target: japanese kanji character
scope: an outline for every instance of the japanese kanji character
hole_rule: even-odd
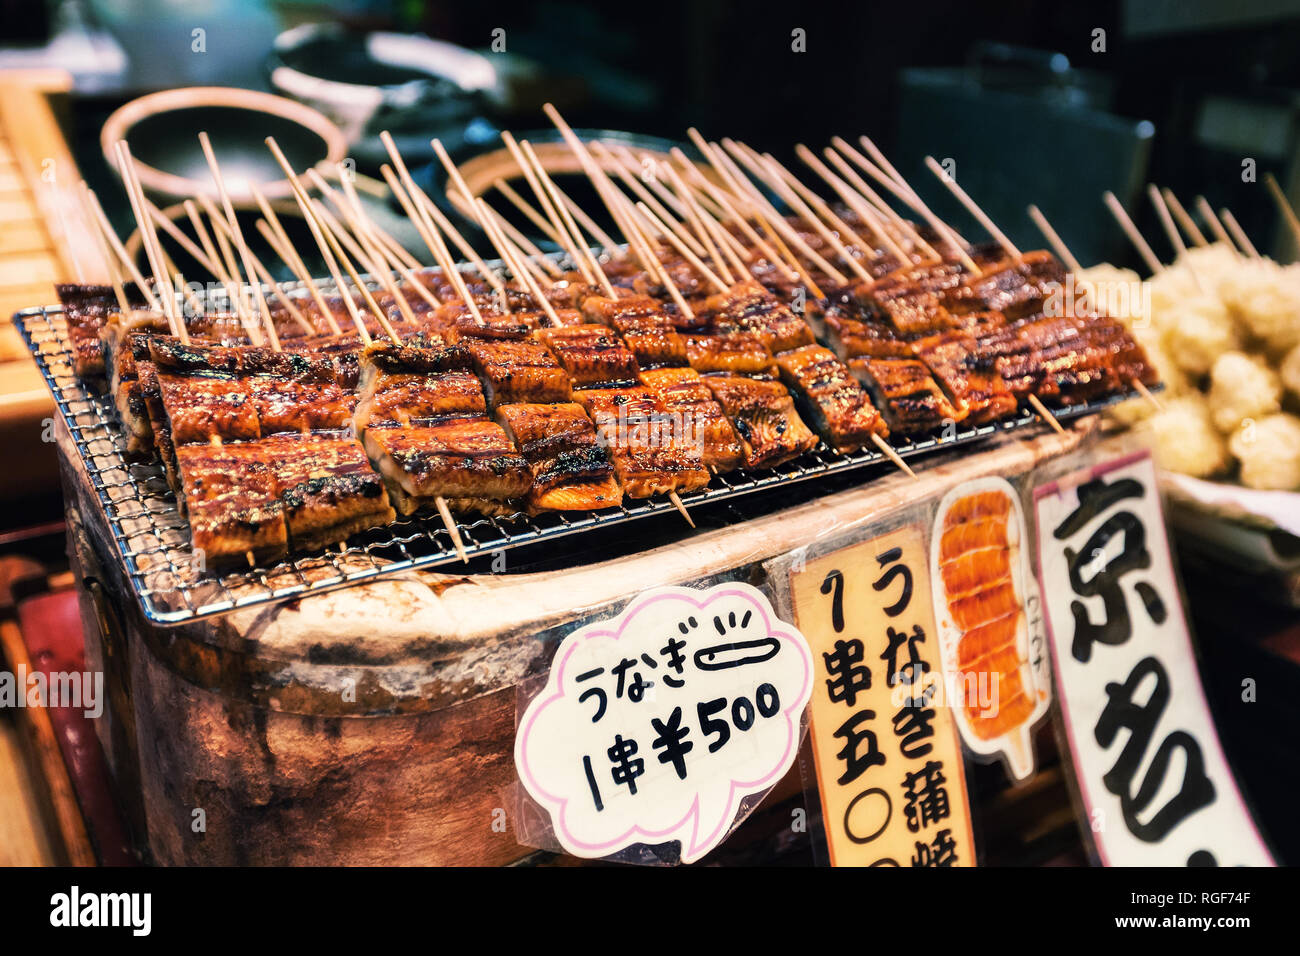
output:
[[[1105,617],[1101,624],[1093,623],[1083,601],[1072,601],[1071,610],[1075,624],[1071,650],[1074,657],[1085,664],[1089,661],[1094,643],[1122,644],[1131,637],[1132,621],[1120,579],[1128,572],[1150,567],[1150,555],[1146,547],[1145,528],[1139,518],[1130,511],[1118,511],[1093,531],[1081,551],[1064,548],[1072,590],[1082,597],[1102,597]],[[1144,485],[1132,479],[1121,479],[1109,484],[1099,477],[1078,488],[1079,505],[1052,533],[1060,540],[1066,540],[1108,509],[1126,498],[1141,498],[1145,493]],[[1167,608],[1157,592],[1147,582],[1138,582],[1134,587],[1152,619],[1161,624],[1167,617]],[[1111,539],[1123,535],[1123,550],[1085,581],[1084,572],[1095,564],[1099,555],[1104,555]]]
[[[613,746],[606,751],[612,764],[611,775],[616,784],[626,784],[631,795],[635,795],[637,791],[635,779],[644,773],[644,760],[634,757],[638,750],[638,745],[634,739],[626,739],[616,733]]]
[[[949,795],[942,785],[947,782],[942,772],[942,762],[929,761],[919,770],[913,773],[906,773],[903,782],[905,801],[904,811],[909,831],[916,832],[929,824],[950,817]]]
[[[856,713],[845,721],[834,733],[834,737],[846,739],[843,748],[837,753],[837,757],[845,762],[846,768],[844,772],[838,779],[839,784],[844,785],[852,782],[872,766],[885,764],[885,756],[878,748],[878,742],[875,733],[869,728],[859,729],[859,724],[875,719],[875,712],[867,708]],[[858,752],[865,744],[865,753]]]
[[[845,701],[850,706],[855,706],[857,692],[871,687],[870,669],[862,663],[865,659],[865,647],[861,640],[854,639],[849,641],[835,641],[833,653],[823,653],[826,670],[832,677],[825,681],[829,698],[833,702]]]
[[[954,865],[956,861],[956,845],[949,830],[945,829],[938,831],[932,843],[915,842],[916,853],[911,862],[912,867],[949,867]]]

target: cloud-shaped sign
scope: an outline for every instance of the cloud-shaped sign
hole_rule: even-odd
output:
[[[764,595],[751,586],[730,582],[707,590],[671,587],[640,594],[617,618],[583,627],[567,636],[557,651],[546,686],[530,703],[517,730],[515,753],[518,775],[531,796],[549,812],[557,840],[570,853],[587,859],[607,856],[632,845],[680,841],[682,862],[695,862],[726,837],[745,798],[771,788],[790,768],[798,751],[802,714],[811,692],[812,660],[806,641],[793,626],[778,619]]]

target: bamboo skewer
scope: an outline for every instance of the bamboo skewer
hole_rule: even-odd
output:
[[[197,198],[213,225],[212,233],[219,253],[218,258],[223,264],[226,274],[231,277],[230,296],[230,306],[239,318],[249,336],[251,342],[260,344],[261,332],[245,292],[245,287],[229,239],[229,231],[218,228],[218,223],[223,222],[223,217],[209,197],[199,194]]]
[[[149,203],[151,214],[156,220],[181,247],[224,285],[228,285],[229,275],[219,262],[219,258],[214,254],[209,254],[210,245],[201,249],[159,210]],[[252,262],[260,281],[266,284],[281,305],[308,334],[316,334],[317,330],[303,315],[285,294],[269,271],[256,255],[252,255]],[[202,242],[207,230],[200,232],[201,224],[201,219],[195,229]],[[227,229],[225,223],[217,221],[218,228]],[[190,209],[194,208],[192,201],[188,201]]]
[[[738,279],[737,275],[732,274],[729,262],[722,255],[719,249],[725,246],[724,242],[716,241],[711,230],[705,222],[705,212],[695,201],[674,169],[667,163],[663,163],[663,169],[680,191],[687,218],[706,255],[724,281],[733,286]],[[671,228],[678,237],[690,247],[691,243],[687,241],[692,232],[683,225],[660,217],[660,221]],[[645,209],[653,211],[649,205],[645,203]]]
[[[1059,434],[1065,434],[1065,430],[1060,423],[1052,413],[1034,393],[1027,394],[1027,401],[1034,409],[1037,414]]]
[[[1031,203],[1028,207],[1028,212],[1031,219],[1043,234],[1058,256],[1064,261],[1071,272],[1077,274],[1083,271],[1081,266],[1039,208]]]
[[[816,298],[823,298],[824,294],[804,266],[785,244],[776,230],[764,215],[763,208],[755,198],[755,191],[752,186],[721,148],[705,141],[694,128],[688,130],[688,134],[719,176],[726,184],[737,201],[750,212],[770,241],[774,256],[770,260],[791,271],[792,278],[803,283]]]
[[[89,188],[83,179],[78,186],[81,192],[80,198],[93,235],[110,274],[110,279],[119,307],[119,312],[124,322],[132,311],[129,300],[126,295],[119,263],[91,208],[88,196]]]
[[[873,162],[839,136],[832,138],[831,143],[859,168],[919,215],[949,242],[959,249],[966,249],[970,245],[962,236],[946,224],[936,227],[935,222],[942,222],[920,198],[870,140],[864,136],[859,139],[878,162]],[[888,204],[882,199],[883,211],[889,210]]]
[[[386,260],[395,260],[400,268],[420,269],[422,265],[390,234],[384,230],[367,214],[366,219],[367,227],[372,238],[372,244],[383,254],[382,258]],[[307,172],[313,183],[341,214],[344,209],[344,204],[338,191],[331,186],[320,173],[313,169]],[[333,173],[341,185],[346,184],[345,189],[350,188],[355,194],[358,176],[340,164]]]
[[[212,237],[203,222],[196,203],[191,199],[186,199],[182,205],[205,254],[215,269],[214,273],[225,288],[228,298],[233,301],[236,294],[234,290],[237,283],[227,268],[213,241]]]
[[[1260,254],[1238,223],[1231,211],[1225,207],[1220,210],[1220,215],[1223,222],[1232,236],[1236,243],[1249,258],[1260,258]]]
[[[664,193],[675,197],[677,193],[691,196],[691,206],[705,224],[719,248],[729,250],[731,261],[738,259],[747,264],[755,261],[756,255],[728,230],[722,227],[721,223],[734,215],[729,206],[725,205],[699,186],[700,182],[711,184],[700,172],[680,148],[674,146],[670,151],[670,156],[678,165],[666,161],[662,164],[673,184],[675,192],[664,187]],[[797,276],[783,264],[769,259],[797,280]],[[749,224],[739,219],[736,225],[743,230]],[[751,270],[746,264],[740,271],[745,273]],[[692,182],[688,183],[684,176],[692,176]],[[685,201],[677,203],[685,208]]]
[[[333,253],[349,277],[352,284],[361,295],[367,307],[389,339],[400,346],[402,339],[392,326],[385,311],[378,303],[370,289],[361,278],[356,268],[340,243],[342,232],[342,225],[336,222],[332,225],[326,221],[323,233],[324,239],[331,245]]]
[[[812,153],[810,149],[802,144],[797,144],[795,154],[831,187],[841,199],[868,227],[876,241],[895,257],[901,266],[907,265],[911,260],[909,256],[883,226],[879,214],[869,209],[868,205],[859,194],[855,193],[848,183],[834,173]]]
[[[729,171],[731,180],[740,191],[736,195],[743,196],[761,225],[785,258],[807,283],[813,282],[799,259],[786,244],[787,240],[834,282],[843,284],[848,280],[837,270],[832,273],[824,270],[833,267],[802,240],[776,209],[740,168],[726,151],[711,143],[719,163]],[[814,282],[809,288],[816,290],[813,294],[822,297]],[[726,139],[723,144],[732,142]]]
[[[750,156],[750,169],[761,178],[806,222],[834,249],[836,253],[860,279],[868,284],[874,284],[874,279],[858,259],[850,254],[844,245],[785,180],[774,165],[764,165],[766,158],[755,153]],[[744,150],[743,144],[737,144],[738,149]],[[766,169],[766,177],[760,174]]]
[[[1197,196],[1195,203],[1197,210],[1214,235],[1217,241],[1222,243],[1236,255],[1241,256],[1236,246],[1211,206],[1204,196]]]
[[[525,263],[527,269],[540,281],[549,286],[553,280],[562,277],[562,270],[516,227],[489,205],[488,212],[498,230],[515,246],[519,247],[527,256]],[[449,198],[453,205],[463,214],[471,218],[475,217],[466,200],[459,193],[451,193]]]
[[[1181,228],[1196,246],[1203,247],[1208,245],[1208,241],[1171,189],[1163,188],[1161,192],[1166,204]]]
[[[553,306],[528,270],[522,266],[516,256],[516,251],[507,241],[490,214],[490,209],[482,198],[476,198],[474,202],[474,208],[480,223],[492,244],[496,247],[502,259],[510,269],[516,281],[522,284],[555,327],[563,324]]]
[[[1105,203],[1123,230],[1140,254],[1153,275],[1164,271],[1165,267],[1158,259],[1149,245],[1142,236],[1129,216],[1113,192],[1107,190],[1103,197]]]
[[[771,224],[796,248],[825,275],[838,286],[848,285],[849,281],[847,277],[807,244],[750,181],[749,186],[750,195],[769,212]],[[761,165],[751,160],[735,142],[729,139],[723,139],[723,147],[757,179],[764,181],[772,177],[763,174]]]
[[[636,160],[625,146],[616,151],[608,149],[597,141],[591,145],[633,194],[650,208],[664,223],[669,224],[685,219],[688,214],[688,208],[685,203],[675,197],[659,183],[657,175],[649,180],[653,185],[662,187],[652,193],[635,173]],[[699,255],[705,255],[707,251],[700,241],[693,240],[687,244]]]
[[[675,217],[680,219],[685,213],[685,208],[680,199],[672,194],[656,177],[642,178],[646,169],[655,165],[658,161],[655,156],[644,151],[639,158],[626,145],[615,144],[609,149],[631,176],[633,180],[639,182],[657,197]],[[646,202],[652,209],[659,210],[654,203]],[[670,154],[680,152],[677,147],[672,147]]]
[[[688,172],[693,174],[691,178],[693,185],[701,189],[718,204],[724,215],[738,227],[760,252],[766,260],[784,271],[787,277],[793,281],[798,281],[801,277],[762,237],[728,199],[725,192],[710,181],[691,163]]]
[[[482,326],[485,322],[475,298],[470,293],[461,272],[457,267],[447,247],[432,222],[414,202],[403,184],[398,179],[392,168],[385,164],[381,169],[381,173],[406,214],[411,220],[438,265],[470,312],[476,324]]]
[[[605,248],[616,248],[618,245],[609,234],[604,231],[558,184],[554,184],[554,190],[565,208],[571,214],[587,233],[595,237],[601,246]]]
[[[964,266],[977,276],[982,272],[966,252],[969,245],[963,237],[937,216],[901,178],[894,179],[898,172],[891,166],[887,167],[894,172],[892,176],[870,161],[842,139],[837,137],[832,140],[848,158],[894,194],[910,207],[915,209],[932,229],[946,240]],[[941,255],[930,247],[941,260]]]
[[[660,230],[674,247],[696,270],[702,276],[711,283],[721,292],[727,292],[731,286],[704,264],[675,233],[665,225],[643,204],[638,204],[642,212],[650,222],[654,228]]]
[[[493,179],[492,186],[523,214],[553,242],[565,249],[565,243],[550,222],[544,217],[502,178]]]
[[[278,241],[282,251],[276,251],[307,289],[315,302],[323,318],[329,326],[333,334],[340,335],[342,331],[322,293],[294,246],[274,209],[266,199],[256,185],[250,183],[250,190],[267,224],[268,229]]]
[[[847,240],[862,250],[874,250],[872,244],[868,242],[851,226],[834,212],[830,205],[805,184],[786,167],[775,159],[770,153],[764,153],[761,157],[769,169],[802,199],[807,204],[832,228],[840,233],[841,241]]]
[[[659,260],[655,258],[655,262],[659,267],[658,272],[661,280],[670,291],[675,300],[679,302],[685,316],[691,318],[694,316],[682,297],[680,292],[667,274]],[[668,491],[667,497],[679,513],[693,530],[696,526],[693,519],[676,491]],[[629,242],[644,241],[644,237],[634,233],[626,235]]]
[[[549,214],[554,213],[556,227],[563,234],[571,235],[577,257],[575,261],[581,263],[585,257],[587,268],[583,272],[584,276],[590,271],[591,281],[599,284],[609,298],[617,298],[616,293],[608,276],[593,254],[576,221],[574,214],[564,202],[556,184],[542,165],[531,144],[524,140],[522,150],[525,167],[532,166],[534,188],[539,190],[539,196],[547,198],[545,204]],[[606,254],[611,257],[617,254],[617,250],[606,246]]]
[[[859,141],[883,171],[904,189],[910,196],[913,202],[918,204],[924,216],[934,216],[917,192],[912,188],[869,137],[861,135]],[[947,235],[950,241],[961,248],[967,249],[971,246],[968,241],[953,229],[945,224],[942,234]]]
[[[349,223],[359,242],[380,268],[371,275],[378,279],[392,297],[403,317],[412,326],[418,326],[418,322],[405,295],[394,280],[383,250],[372,228],[373,224],[367,218],[358,196],[350,181],[346,177],[341,180],[347,202],[351,208]],[[346,207],[340,207],[340,211],[347,215]]]
[[[917,231],[910,222],[895,211],[848,163],[838,152],[828,146],[823,150],[823,154],[848,186],[862,196],[883,222],[891,225],[931,262],[942,262],[942,256]]]
[[[461,211],[467,215],[481,220],[476,200],[458,169],[440,140],[434,138],[431,142],[436,153],[455,187],[449,194],[451,201],[461,207]],[[484,203],[487,210],[481,214],[491,219],[499,231],[527,251],[533,259],[524,261],[525,268],[537,268],[532,262],[541,263],[554,277],[559,277],[562,273],[549,258],[547,258],[512,225]],[[457,202],[456,197],[458,193],[462,202]]]
[[[1274,176],[1271,172],[1264,175],[1265,184],[1283,216],[1295,240],[1300,244],[1300,219]]]
[[[311,233],[321,252],[327,268],[364,345],[370,345],[372,339],[353,296],[343,279],[332,250],[332,237],[327,237],[301,181],[290,165],[273,137],[267,137],[265,141],[277,162],[285,173],[292,191]]]
[[[152,227],[152,222],[143,208],[144,197],[134,173],[133,161],[126,141],[119,141],[116,145],[117,161],[137,223],[154,278],[163,312],[168,321],[171,333],[188,345],[188,332],[181,317],[177,313],[170,282],[165,279],[165,273],[156,236]]]
[[[337,271],[336,254],[381,326],[395,344],[401,345],[402,341],[389,324],[387,318],[357,274],[331,232],[322,230],[305,189],[272,136],[265,140],[285,174],[315,239],[320,247],[337,288],[342,295],[363,343],[369,345],[372,341],[359,310]],[[455,522],[443,496],[435,496],[435,503],[457,553],[464,563],[468,563],[468,557]]]
[[[1078,261],[1038,207],[1031,204],[1029,208],[1031,218],[1042,232],[1059,256],[1076,275],[1083,271]],[[1143,383],[1137,377],[1133,377],[1129,382],[1140,394],[1158,410],[1163,410],[1163,406]]]
[[[894,449],[879,435],[873,432],[871,438],[873,442],[881,452],[889,458],[892,463],[911,478],[915,479],[919,478],[915,473]]]
[[[504,130],[501,136],[526,181],[542,208],[552,238],[567,254],[586,282],[596,283],[596,274],[590,271],[588,263],[580,253],[578,247],[582,241],[579,235],[576,241],[557,208],[557,204],[542,185],[530,160],[510,133]],[[601,272],[597,266],[596,273]]]
[[[683,198],[683,203],[688,204],[705,230],[711,237],[713,242],[724,258],[728,259],[737,277],[752,273],[745,261],[735,247],[739,242],[698,202],[690,189],[674,167],[668,163],[664,163],[664,167],[677,191]]]
[[[1023,258],[1022,253],[971,198],[955,179],[944,170],[932,156],[927,155],[924,160],[926,165],[978,221],[1012,259],[1019,261]]]
[[[925,156],[925,164],[945,185],[979,223],[995,240],[1012,261],[1023,262],[1024,257],[1021,252],[965,190],[956,183],[931,156]],[[1035,394],[1031,393],[1027,395],[1027,401],[1038,415],[1051,427],[1060,434],[1064,434],[1064,430],[1057,418]],[[976,269],[976,275],[980,274],[980,270]]]
[[[243,262],[244,272],[251,287],[270,341],[274,349],[279,350],[279,339],[261,285],[252,263],[252,254],[245,241],[221,172],[206,131],[200,131],[199,140],[221,200],[226,220],[232,231],[232,238]]]
[[[394,168],[412,202],[440,233],[449,237],[465,259],[472,263],[483,279],[499,294],[504,294],[504,284],[494,271],[489,268],[433,201],[414,181],[390,134],[385,129],[380,135],[392,162]]]
[[[635,216],[629,215],[619,198],[622,194],[617,191],[580,140],[551,104],[547,103],[543,108],[548,117],[559,130],[566,143],[579,161],[605,206],[646,271],[654,272],[657,259],[641,242],[633,242],[632,237],[635,232]]]
[[[638,200],[644,203],[666,224],[676,224],[679,217],[686,218],[688,214],[685,210],[674,213],[669,211],[635,176],[631,174],[624,163],[602,144],[597,141],[590,144],[590,148],[604,164],[610,168],[619,179]],[[697,255],[707,255],[707,250],[696,237],[690,237],[688,244]]]
[[[85,197],[102,236],[116,255],[118,260],[140,292],[144,296],[149,307],[155,311],[162,312],[161,305],[123,245],[104,212],[94,191],[86,184],[85,189]]]
[[[1148,184],[1148,194],[1156,210],[1162,225],[1175,251],[1175,262],[1181,257],[1186,263],[1186,254],[1187,250],[1181,235],[1173,221],[1169,211],[1161,194],[1154,184]],[[1205,292],[1204,286],[1196,270],[1187,262],[1188,272],[1191,276],[1199,292]]]

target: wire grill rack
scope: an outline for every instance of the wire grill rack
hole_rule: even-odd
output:
[[[367,530],[326,551],[294,555],[276,563],[225,573],[209,571],[190,546],[189,528],[158,462],[133,460],[126,450],[126,438],[110,396],[93,394],[75,375],[62,308],[55,306],[22,310],[13,319],[33,355],[68,428],[100,506],[127,581],[146,619],[165,627],[228,613],[235,609],[275,603],[415,569],[429,569],[460,562],[449,536],[437,515],[404,517],[385,527]],[[648,499],[597,512],[526,514],[460,520],[459,529],[468,555],[473,558],[583,534],[662,514],[681,522],[669,500]],[[717,475],[707,488],[681,497],[691,508],[753,496],[780,486],[862,469],[887,461],[877,449],[841,454],[822,443],[811,452],[777,469]],[[1010,420],[894,444],[904,459],[987,439],[993,435],[1036,425],[1036,416],[1026,409]],[[1127,395],[1055,411],[1061,421],[1091,414]],[[731,507],[730,517],[746,514]]]

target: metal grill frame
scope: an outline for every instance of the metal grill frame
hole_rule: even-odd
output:
[[[124,575],[145,618],[156,625],[173,626],[260,605],[269,605],[416,569],[434,569],[460,561],[440,517],[418,514],[354,535],[338,550],[293,555],[271,565],[210,574],[190,547],[188,524],[157,461],[132,461],[126,450],[126,437],[110,395],[92,395],[74,373],[67,329],[60,305],[21,310],[12,317],[52,394],[98,500]],[[471,558],[558,539],[656,515],[676,514],[671,501],[646,499],[599,511],[466,519],[457,521],[467,554]],[[835,452],[822,442],[812,451],[776,469],[718,474],[707,488],[681,496],[687,507],[739,498],[785,484],[800,482],[880,464],[889,460],[876,448],[847,454]],[[906,440],[893,446],[904,460],[977,442],[998,434],[1035,426],[1038,420],[1033,410],[1023,409],[1012,419],[958,430],[947,436]],[[1061,421],[1092,414],[1133,395],[1120,394],[1099,402],[1052,410]]]

